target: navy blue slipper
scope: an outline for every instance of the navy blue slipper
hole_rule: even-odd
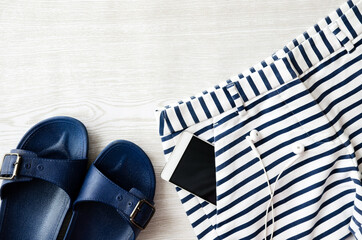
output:
[[[40,122],[28,131],[14,150],[4,156],[1,164],[0,177],[3,181],[0,192],[2,198],[0,213],[0,240],[23,240],[27,239],[46,240],[56,239],[66,213],[70,207],[72,200],[77,196],[86,171],[88,147],[88,137],[87,132],[83,124],[75,119],[67,117],[55,117]]]
[[[131,240],[135,239],[141,230],[145,228],[155,212],[153,201],[155,189],[155,175],[151,162],[145,153],[136,145],[128,141],[120,140],[111,143],[105,148],[91,166],[88,172],[80,192],[73,206],[73,215],[65,237],[66,240],[74,240],[83,239]]]

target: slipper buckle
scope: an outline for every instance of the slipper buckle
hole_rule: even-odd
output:
[[[5,154],[0,164],[0,179],[5,180],[11,180],[15,177],[17,176],[18,170],[20,163],[21,156],[17,153],[9,153]],[[4,161],[7,156],[16,156],[16,160],[14,164],[13,163],[14,167],[12,174],[1,174]]]
[[[130,222],[135,226],[141,230],[144,230],[147,226],[152,218],[155,212],[155,207],[150,203],[147,200],[143,199],[139,201],[138,202],[132,212],[130,216]],[[152,210],[152,211],[149,217],[144,225],[144,226],[139,225],[135,220],[135,219],[137,215],[140,211],[142,207],[144,204],[148,205]]]

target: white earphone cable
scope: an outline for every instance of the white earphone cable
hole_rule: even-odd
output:
[[[264,234],[264,239],[266,240],[268,235],[267,226],[268,219],[269,207],[271,207],[272,221],[272,230],[270,240],[274,239],[273,238],[274,228],[274,212],[273,199],[276,187],[280,177],[285,170],[289,167],[301,156],[298,154],[304,151],[304,147],[301,145],[297,145],[296,148],[295,152],[297,152],[295,156],[291,159],[289,163],[284,166],[282,170],[278,175],[275,182],[274,186],[272,191],[272,189],[270,183],[264,164],[261,159],[261,157],[259,153],[254,144],[254,140],[255,142],[259,136],[257,131],[253,130],[250,134],[250,136],[246,136],[246,140],[247,140],[253,152],[259,160],[262,166],[268,187],[270,196],[270,199],[267,205],[265,218],[264,219],[264,227],[265,225]]]

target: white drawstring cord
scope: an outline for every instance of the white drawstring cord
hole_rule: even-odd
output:
[[[259,137],[259,133],[255,130],[254,130],[250,132],[250,136],[246,136],[246,140],[247,140],[252,150],[259,160],[263,168],[264,172],[264,176],[265,176],[269,191],[270,197],[270,199],[267,205],[265,219],[264,217],[265,228],[264,230],[265,240],[267,239],[267,232],[268,212],[269,208],[271,205],[272,221],[272,230],[270,240],[273,240],[274,226],[274,214],[273,199],[276,187],[279,179],[283,172],[295,162],[300,156],[299,154],[304,151],[304,147],[300,144],[296,145],[294,151],[296,155],[291,160],[288,164],[286,164],[282,170],[278,175],[274,185],[273,190],[271,188],[269,179],[264,165],[262,161],[259,153],[254,144],[254,140],[255,142]]]

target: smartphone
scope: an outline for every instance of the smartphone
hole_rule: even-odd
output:
[[[214,146],[208,142],[203,140],[188,132],[183,132],[161,174],[161,178],[174,184],[186,190],[212,204],[216,205],[216,176],[215,165]]]

